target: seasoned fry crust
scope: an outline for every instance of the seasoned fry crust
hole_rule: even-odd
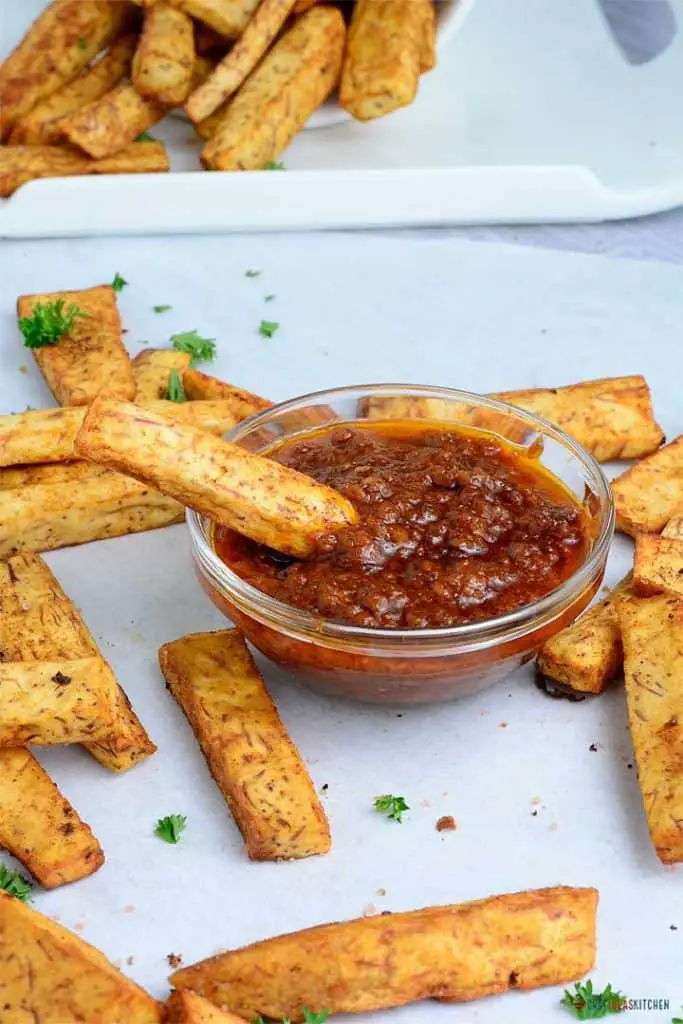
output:
[[[240,38],[203,84],[192,93],[185,107],[186,112],[194,123],[202,122],[234,95],[265,54],[277,36],[292,10],[295,0],[263,0]]]
[[[676,538],[669,538],[655,534],[638,534],[636,538],[634,572],[634,584],[636,592],[642,596],[664,593],[683,598],[683,540]]]
[[[278,1020],[288,1015],[294,1023],[302,1020],[302,1007],[323,1007],[335,1013],[374,1011],[430,998],[451,1002],[470,1000],[515,989],[524,990],[576,980],[592,968],[595,956],[595,918],[598,894],[595,889],[560,887],[497,896],[470,903],[360,919],[317,927],[274,938],[219,955],[175,973],[170,980],[178,989],[191,989],[220,1006],[251,1019],[257,1014]]]
[[[83,822],[33,755],[23,747],[0,751],[0,845],[9,851],[43,888],[50,889],[79,880],[96,872],[105,861],[103,851],[88,825]]]
[[[113,43],[108,52],[92,66],[37,105],[15,123],[9,141],[11,145],[47,145],[65,141],[60,122],[62,118],[98,99],[120,82],[128,70],[136,47],[136,36],[131,34],[122,37]]]
[[[67,483],[76,484],[103,474],[111,472],[102,467],[83,461],[73,461],[61,463],[28,465],[15,465],[0,469],[0,491],[26,488],[35,485],[44,484]]]
[[[186,513],[183,506],[159,492],[124,475],[109,470],[82,479],[76,487],[70,482],[37,484],[18,490],[0,490],[0,558],[6,558],[24,551],[41,552],[151,530],[182,522]]]
[[[658,533],[678,510],[683,502],[683,435],[679,437],[632,467],[612,482],[611,486],[616,508],[616,525],[618,530],[634,536],[640,533]]]
[[[256,413],[270,407],[271,403],[259,396],[194,369],[187,369],[183,374],[183,384],[187,398],[191,400],[201,400],[220,399],[234,404],[235,414],[238,422]]]
[[[146,10],[142,34],[132,67],[132,83],[140,95],[168,107],[178,106],[183,103],[189,94],[192,82],[195,53],[193,24],[189,15],[165,2],[159,2]]]
[[[38,556],[21,555],[0,563],[0,650],[4,662],[72,660],[101,656],[96,644],[86,625],[43,560]],[[115,724],[108,738],[86,743],[85,747],[92,756],[111,771],[123,771],[154,753],[156,749],[133,711],[120,685],[117,692],[117,708]]]
[[[420,72],[423,73],[430,71],[435,67],[437,62],[436,41],[436,16],[434,0],[428,0],[423,4],[422,19],[422,44],[420,52]]]
[[[621,596],[632,592],[632,576],[630,572],[606,598],[590,608],[571,624],[545,643],[539,652],[537,663],[539,671],[547,678],[580,693],[601,693],[611,681],[619,675],[623,666],[623,651],[616,607],[616,603]]]
[[[146,99],[139,94],[132,84],[123,82],[101,97],[62,121],[62,129],[67,139],[91,157],[98,159],[109,157],[119,152],[162,119],[166,112],[166,108],[153,100]]]
[[[383,116],[414,101],[417,91],[425,37],[424,24],[426,0],[355,0],[340,83],[340,105],[355,118],[364,121]]]
[[[248,1024],[243,1018],[231,1013],[222,1011],[208,1001],[190,991],[173,991],[166,1004],[166,1013],[165,1024]]]
[[[75,318],[70,334],[54,344],[32,350],[45,381],[59,403],[66,406],[76,406],[88,404],[102,388],[111,389],[123,398],[131,398],[135,393],[135,385],[130,360],[121,340],[121,325],[114,289],[109,285],[102,285],[87,290],[20,296],[17,303],[18,318],[30,318],[38,304],[43,305],[61,300],[67,310],[72,304],[86,315]]]
[[[285,729],[240,633],[229,631],[191,635],[160,647],[160,665],[169,688],[187,716],[213,775],[244,837],[248,855],[255,860],[296,859],[329,852],[330,846],[329,824],[303,761]]]
[[[156,1001],[110,963],[102,953],[52,920],[10,895],[0,891],[0,986],[6,1023],[21,1024],[35,1021],[41,1024],[64,1024],[78,1021],[108,1024],[161,1024],[162,1008]]]
[[[683,540],[683,515],[679,509],[666,524],[661,533],[662,538],[674,538],[679,540]]]
[[[625,679],[629,724],[638,771],[638,778],[651,838],[658,857],[664,863],[677,863],[683,861],[683,682],[683,602],[679,599],[665,595],[641,599],[631,596],[618,602],[617,607],[624,648]]]
[[[345,26],[341,13],[335,8],[314,7],[296,22],[278,41],[235,96],[214,133],[202,151],[202,161],[205,167],[215,170],[243,170],[264,168],[268,162],[277,158],[303,126],[315,110],[328,98],[338,81],[344,48]]]
[[[143,404],[158,400],[163,400],[168,390],[169,377],[171,370],[176,369],[181,377],[190,364],[191,360],[190,354],[170,349],[144,349],[132,360],[132,369],[136,387],[135,396],[136,403]]]
[[[238,38],[246,28],[261,0],[170,0],[171,5],[175,8],[184,12],[213,29],[221,38],[230,40]],[[149,7],[161,0],[134,0],[140,6]]]
[[[130,6],[121,0],[53,0],[31,26],[19,44],[0,66],[0,140],[4,137],[15,120],[25,114],[38,103],[75,77],[105,47],[122,31],[129,16]]]
[[[68,146],[0,146],[0,198],[8,197],[24,184],[37,179],[106,174],[167,173],[170,167],[165,147],[161,142],[147,141],[129,145],[112,156],[101,160],[92,160]]]
[[[664,439],[664,434],[654,417],[650,391],[644,376],[636,375],[584,382],[560,388],[501,392],[490,396],[542,416],[570,435],[593,454],[600,461],[639,458],[656,451]]]
[[[358,512],[338,493],[293,470],[201,431],[169,422],[132,404],[99,399],[91,405],[77,438],[76,449],[81,456],[131,475],[220,523],[235,529],[256,541],[297,557],[305,557],[312,549],[317,535],[356,521]]]

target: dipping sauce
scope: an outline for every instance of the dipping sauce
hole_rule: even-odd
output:
[[[562,585],[584,560],[591,540],[587,516],[562,483],[538,463],[538,452],[518,448],[491,435],[409,421],[328,427],[288,442],[267,452],[272,458],[340,491],[357,507],[360,523],[317,538],[315,554],[305,561],[295,560],[255,544],[230,530],[216,526],[214,548],[235,573],[260,590],[281,601],[327,619],[358,626],[387,629],[418,629],[455,626],[491,619],[527,605]]]

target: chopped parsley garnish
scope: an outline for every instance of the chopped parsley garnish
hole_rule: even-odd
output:
[[[585,984],[575,983],[575,992],[565,991],[561,1004],[570,1010],[577,1020],[588,1020],[601,1019],[609,1015],[620,1013],[624,1009],[625,997],[621,992],[614,991],[609,983],[601,993],[594,992],[592,981],[588,980]]]
[[[256,278],[260,276],[261,272],[260,270],[249,269],[245,273],[245,277],[250,278]]]
[[[190,354],[192,359],[192,366],[202,362],[211,361],[215,358],[216,351],[215,339],[201,338],[195,329],[191,331],[184,332],[171,336],[171,342],[173,347],[177,350]]]
[[[79,37],[78,42],[78,44],[79,48],[83,51],[87,50],[88,46],[87,40],[83,37]]]
[[[265,320],[261,320],[258,331],[260,336],[266,338],[272,338],[279,328],[279,323]]]
[[[324,1010],[316,1013],[303,1006],[302,1011],[304,1024],[326,1024],[329,1016],[329,1010]],[[253,1024],[267,1024],[261,1015],[257,1015],[254,1019]],[[282,1019],[281,1024],[291,1024],[291,1019],[288,1017]]]
[[[0,864],[0,889],[14,896],[23,902],[29,902],[31,893],[33,888],[32,883],[17,871],[9,868],[4,864]]]
[[[143,131],[135,140],[136,142],[151,141],[156,141],[147,131]]]
[[[53,301],[35,304],[30,317],[21,317],[18,322],[19,329],[24,338],[24,346],[33,349],[56,344],[65,336],[69,334],[77,318],[86,318],[87,314],[72,303],[67,306],[64,299],[58,299]]]
[[[282,171],[286,170],[285,162],[278,162],[273,160],[269,160],[264,166],[263,170],[274,171]]]
[[[163,313],[168,311],[174,308],[170,305],[166,304],[159,305],[155,305],[152,310],[156,313]]]
[[[177,844],[182,833],[186,829],[187,817],[173,814],[159,819],[155,828],[155,834],[169,844]]]
[[[408,805],[403,797],[385,794],[377,797],[374,802],[374,806],[377,811],[385,815],[390,820],[401,823],[403,814],[410,809]]]
[[[269,294],[264,297],[264,302],[269,302],[273,301],[276,297],[274,294]]]
[[[167,400],[179,403],[187,401],[182,380],[180,376],[179,372],[176,368],[172,368],[169,374],[167,390],[164,396]]]
[[[118,293],[122,291],[124,287],[128,286],[128,282],[117,272],[112,282],[112,287],[114,291]]]

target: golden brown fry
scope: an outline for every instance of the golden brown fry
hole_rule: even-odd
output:
[[[319,1],[317,0],[295,0],[295,2],[292,13],[295,15],[301,15],[305,13]]]
[[[190,354],[172,349],[144,349],[132,360],[132,369],[136,387],[135,400],[138,404],[143,404],[157,400],[164,399],[168,389],[169,377],[171,370],[175,369],[182,378],[183,372],[189,367],[191,360]]]
[[[679,540],[683,540],[683,513],[678,509],[677,512],[670,518],[661,532],[661,536],[664,538],[674,538]]]
[[[214,134],[202,151],[202,161],[205,167],[215,170],[263,169],[268,162],[278,157],[315,111],[328,97],[338,82],[345,39],[345,23],[338,9],[324,7],[314,7],[294,24],[279,40],[245,83],[228,107]]]
[[[70,333],[54,344],[32,349],[33,354],[47,384],[58,402],[65,406],[86,405],[105,387],[123,398],[132,398],[135,393],[135,383],[130,360],[121,339],[121,323],[118,311],[115,292],[110,284],[84,290],[20,296],[17,302],[18,319],[33,317],[36,307],[62,302],[66,311],[73,307],[83,314],[75,317]]]
[[[0,146],[0,198],[8,197],[23,185],[31,181],[42,179],[107,174],[165,173],[171,169],[164,144],[154,141],[146,141],[129,145],[112,156],[101,160],[92,160],[67,146]]]
[[[616,525],[618,530],[634,536],[640,533],[655,533],[660,531],[678,510],[683,502],[683,436],[680,436],[637,464],[612,481],[611,486],[616,508]]]
[[[260,543],[296,557],[304,557],[311,552],[318,534],[339,528],[357,520],[357,512],[342,495],[287,467],[191,427],[177,425],[129,403],[99,400],[90,406],[76,442],[76,450],[82,457],[128,474],[153,486],[184,504]]]
[[[190,991],[173,991],[166,1004],[166,1013],[165,1024],[247,1024],[244,1018],[221,1010],[200,996]]]
[[[495,393],[492,397],[512,404],[543,417],[570,435],[592,453],[598,461],[638,458],[656,451],[664,439],[664,434],[654,418],[650,391],[644,376],[637,375],[628,377],[607,378],[554,389],[536,389]]]
[[[437,62],[436,41],[436,16],[434,0],[423,0],[422,9],[422,44],[420,54],[420,72],[424,73],[434,68]]]
[[[38,556],[19,556],[0,563],[0,649],[5,663],[15,661],[47,661],[101,657],[97,645],[82,619],[43,560]],[[124,691],[118,686],[116,723],[109,737],[84,744],[89,753],[105,767],[118,772],[125,770],[154,753],[156,749],[132,709]]]
[[[72,482],[36,484],[19,490],[0,490],[0,558],[7,558],[22,552],[41,552],[160,528],[184,521],[184,507],[159,492],[124,475],[106,470],[90,477],[84,477],[75,488]]]
[[[199,137],[203,140],[208,142],[214,135],[227,112],[229,104],[227,103],[223,105],[213,114],[194,126]]]
[[[132,83],[139,94],[166,107],[180,106],[190,94],[195,56],[193,23],[189,15],[165,2],[159,2],[146,10],[142,34],[132,67]]]
[[[340,105],[355,118],[364,121],[383,116],[413,102],[417,93],[424,43],[424,7],[426,0],[357,0],[353,10],[340,84]]]
[[[0,748],[9,748],[27,744],[42,746],[87,742],[107,735],[113,726],[117,697],[117,683],[109,667],[99,656],[75,660],[0,662]]]
[[[634,572],[634,586],[637,593],[642,596],[664,593],[683,598],[683,540],[654,534],[638,534],[636,538]]]
[[[119,0],[53,0],[31,26],[16,48],[0,66],[0,140],[5,137],[14,122],[41,101],[78,75],[102,49],[108,45],[124,28],[130,12],[130,5]]]
[[[606,598],[590,608],[571,624],[545,643],[538,654],[537,666],[542,675],[553,682],[579,693],[599,694],[621,673],[623,665],[623,651],[616,607],[616,603],[622,596],[632,593],[632,576],[630,572]]]
[[[100,159],[117,154],[162,119],[167,109],[157,102],[143,98],[131,83],[122,83],[97,100],[62,121],[62,129],[67,139],[93,158]]]
[[[185,106],[185,111],[194,123],[202,122],[233,96],[260,61],[273,43],[292,10],[295,0],[263,0],[240,38],[203,84],[191,94]]]
[[[65,140],[60,120],[98,99],[120,82],[128,70],[135,50],[137,40],[135,35],[126,35],[114,42],[107,53],[92,66],[37,105],[15,123],[9,139],[10,145],[43,145],[59,143]]]
[[[237,39],[246,28],[261,0],[170,0],[172,6],[182,11],[213,29],[223,39]],[[138,5],[147,7],[160,0],[134,0]]]
[[[103,467],[83,461],[73,461],[50,464],[24,465],[15,465],[0,469],[0,491],[26,488],[34,485],[64,483],[78,484],[83,481],[111,472]]]
[[[23,747],[0,751],[0,846],[8,850],[44,888],[50,889],[79,880],[96,872],[105,861],[103,851],[88,825],[83,822],[33,755]]]
[[[64,1024],[77,1021],[109,1024],[161,1024],[162,1008],[154,999],[111,964],[102,953],[52,920],[7,893],[0,892],[0,989],[3,1001],[4,1021],[15,1024],[34,1021],[43,1024]]]
[[[632,596],[618,602],[617,607],[624,648],[625,679],[629,724],[638,771],[638,779],[651,838],[659,859],[664,863],[683,862],[683,777],[680,770],[683,759],[683,602],[676,597],[664,596],[639,599]]]
[[[233,403],[238,422],[256,413],[270,407],[271,403],[259,396],[196,370],[192,369],[186,369],[183,375],[183,384],[187,398],[191,400],[199,400],[220,399]]]
[[[170,690],[186,714],[207,761],[210,772],[221,790],[243,836],[249,857],[255,860],[295,859],[326,853],[330,850],[329,824],[301,756],[289,737],[240,633],[235,630],[190,635],[162,646],[159,652],[160,666]]]
[[[524,990],[576,980],[592,968],[595,956],[595,919],[598,895],[596,889],[559,887],[496,896],[469,903],[371,917],[320,926],[266,940],[216,956],[177,972],[169,979],[176,988],[191,989],[220,1006],[251,1019],[257,1014],[278,1019],[288,1016],[294,1023],[302,1020],[302,1007],[321,1007],[335,1013],[374,1011],[430,998],[449,1002],[466,1001],[515,989]]]

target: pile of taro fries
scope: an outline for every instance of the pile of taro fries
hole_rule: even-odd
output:
[[[414,102],[421,74],[435,66],[435,0],[344,0],[339,8],[312,0],[96,0],[53,0],[0,68],[0,143],[0,196],[8,196],[23,183],[37,178],[97,174],[165,172],[170,168],[164,146],[145,135],[172,110],[183,108],[204,144],[201,154],[202,165],[209,170],[245,170],[271,168],[298,132],[338,87],[340,105],[358,120],[370,120]]]
[[[177,523],[187,505],[281,551],[305,557],[317,532],[352,520],[356,511],[341,495],[292,470],[220,439],[227,429],[269,402],[190,368],[188,354],[170,350],[147,350],[131,361],[123,345],[115,291],[102,285],[85,291],[20,297],[18,307],[23,323],[54,302],[82,311],[54,343],[33,350],[39,367],[60,407],[0,416],[0,736],[0,841],[46,889],[74,882],[100,869],[105,856],[97,840],[26,746],[80,743],[103,767],[126,772],[156,750],[81,617],[38,552]],[[163,1005],[125,977],[94,948],[10,894],[0,893],[0,989],[4,1021],[96,1021],[106,1024],[244,1022],[259,1017],[300,1021],[314,1014],[371,1011],[427,998],[454,1001],[572,981],[589,972],[595,959],[596,890],[556,887],[321,926],[235,949],[174,973],[169,1001]],[[657,855],[667,864],[683,858],[683,437],[663,446],[645,379],[635,375],[559,388],[504,393],[501,398],[554,421],[602,460],[641,459],[613,483],[619,529],[636,537],[635,569],[609,596],[544,646],[538,667],[552,684],[578,695],[597,694],[622,671],[645,810]],[[185,636],[160,648],[159,663],[169,689],[186,715],[253,859],[280,860],[327,854],[331,843],[328,821],[308,774],[238,630]],[[438,400],[398,399],[375,415],[444,418]],[[165,399],[171,375],[182,375],[187,402],[179,404]]]

